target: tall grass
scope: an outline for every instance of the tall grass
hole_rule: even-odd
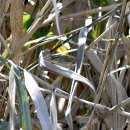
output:
[[[21,130],[19,129],[28,130],[101,130],[130,130],[130,125],[129,121],[130,113],[130,98],[129,100],[130,92],[130,49],[129,28],[130,24],[129,9],[130,2],[126,0],[122,1],[90,0],[89,1],[77,0],[48,0],[44,1],[40,0],[31,0],[25,5],[22,0],[0,0],[0,53],[0,120],[0,130]]]

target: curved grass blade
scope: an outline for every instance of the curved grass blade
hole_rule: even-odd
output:
[[[39,65],[44,68],[46,67],[48,69],[62,75],[71,79],[75,79],[76,80],[84,83],[89,86],[90,89],[94,97],[96,93],[95,90],[95,88],[91,82],[86,78],[80,75],[69,69],[56,65],[52,64],[48,61],[50,56],[51,55],[49,50],[45,50],[40,53],[39,61]]]
[[[17,68],[17,67],[13,62],[9,61],[11,64],[12,65],[11,70],[10,80],[12,80],[8,83],[10,83],[10,87],[11,89],[15,89],[15,88],[12,87],[16,86],[16,89],[17,91],[16,91],[18,95],[18,99],[19,101],[22,120],[22,129],[31,130],[32,128],[30,114],[29,108],[28,101],[27,93],[23,82],[21,81],[20,76],[20,72]],[[15,100],[14,99],[16,97],[11,96],[13,97],[13,103],[12,101],[9,103],[12,103],[13,108],[15,104],[14,103]],[[15,93],[10,93],[10,95],[13,94]],[[13,113],[15,112],[13,111],[12,111]]]
[[[39,87],[36,82],[32,76],[28,71],[24,70],[25,85],[28,91],[28,92],[30,95],[37,111],[37,114],[43,130],[53,130],[52,123],[51,123],[47,108],[46,104],[41,92]]]
[[[84,57],[85,47],[87,37],[89,30],[87,27],[84,27],[84,28],[80,30],[78,41],[77,46],[78,44],[77,59],[75,70],[75,72],[78,74],[80,74],[82,67]],[[71,108],[73,97],[77,89],[78,81],[77,81],[74,79],[73,79],[71,87],[70,96],[67,109],[65,113],[66,118],[68,123],[71,130],[73,130],[73,126],[71,112]]]

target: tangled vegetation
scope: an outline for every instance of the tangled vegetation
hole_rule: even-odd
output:
[[[130,2],[126,0],[48,0],[0,0],[0,67],[0,130],[84,130],[129,130],[130,128],[130,77],[130,23]]]

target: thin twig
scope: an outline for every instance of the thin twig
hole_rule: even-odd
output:
[[[5,48],[5,50],[6,48],[9,53],[10,55],[11,53],[11,51],[6,42],[1,34],[0,35],[0,40],[3,45]]]
[[[112,10],[112,9],[117,7],[121,5],[122,4],[113,4],[115,5],[104,6],[106,7],[101,7],[94,9],[80,12],[76,13],[63,16],[60,17],[60,19],[65,19],[74,18],[78,17],[85,16],[93,14],[100,12],[102,12]]]

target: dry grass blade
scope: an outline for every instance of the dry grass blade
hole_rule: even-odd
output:
[[[105,36],[117,26],[117,22],[114,23],[107,29],[99,36],[88,46],[86,50],[91,49],[89,48],[95,45],[100,41],[101,41],[104,36]]]
[[[6,80],[9,80],[9,77],[8,76],[1,73],[0,72],[0,76]]]
[[[110,79],[113,85],[114,88],[115,86],[117,98],[119,103],[125,99],[129,98],[128,97],[125,90],[121,84],[118,80],[116,80],[115,76],[112,74],[110,74],[110,78],[112,79]]]
[[[16,96],[15,98],[16,94],[16,85],[14,73],[13,74],[12,70],[10,70],[9,79],[9,97],[10,111],[10,130],[14,130],[15,129],[15,125],[14,121],[15,117],[15,110],[16,112],[15,107],[15,100]]]
[[[95,50],[90,49],[85,52],[86,57],[90,60],[90,62],[94,67],[97,71],[99,73],[101,73],[102,68],[103,64],[101,60],[98,56],[94,51]],[[95,64],[96,63],[98,64]]]
[[[8,53],[11,54],[11,51],[6,42],[0,33],[0,40],[3,45],[5,48],[6,50],[7,48]]]
[[[85,45],[87,37],[89,30],[86,26],[85,28],[81,29],[80,33],[79,34],[78,43],[76,44],[78,44],[77,59],[75,70],[76,73],[79,74],[80,74],[82,67],[84,56],[85,49]],[[71,108],[73,97],[77,89],[78,82],[73,79],[71,87],[70,96],[68,104],[68,107],[65,114],[66,115],[67,121],[71,130],[73,130],[73,126],[71,112]]]
[[[85,16],[83,15],[87,16],[86,15],[94,14],[100,12],[111,10],[116,7],[120,6],[122,4],[114,4],[116,5],[105,6],[107,7],[98,8],[94,9],[81,12],[76,13],[63,16],[62,15],[60,19],[66,19],[73,18],[81,16]]]
[[[15,96],[15,91],[17,92],[19,104],[20,108],[21,120],[22,125],[21,126],[22,129],[26,129],[31,130],[32,128],[31,124],[30,113],[28,103],[27,95],[24,84],[23,83],[20,79],[20,72],[17,68],[17,67],[13,62],[9,61],[10,64],[11,62],[12,68],[11,66],[10,81],[10,89],[11,91],[9,92],[10,96],[10,101],[11,99],[10,103],[13,105],[11,105],[10,118],[10,124],[11,130],[15,129],[14,122],[15,124],[17,123],[13,121],[16,119],[15,101],[16,95]]]
[[[74,79],[84,83],[89,86],[90,90],[92,90],[92,93],[94,97],[95,95],[95,88],[91,82],[86,78],[80,75],[69,69],[56,65],[53,64],[48,61],[49,56],[51,56],[50,55],[50,51],[49,50],[45,50],[41,52],[40,55],[40,59],[39,59],[40,61],[39,62],[40,66],[44,68],[45,67],[50,70],[60,74],[71,79]],[[48,55],[48,53],[49,55],[48,57]]]
[[[130,58],[130,46],[129,42],[130,44],[130,39],[126,37],[123,35],[122,37],[123,41],[125,44],[125,48],[128,58],[128,59],[130,64],[130,60],[129,61]]]
[[[59,12],[58,12],[56,0],[52,0],[55,12],[56,22],[57,29],[59,36],[61,34],[60,31],[59,18],[58,16]]]
[[[57,111],[56,102],[56,98],[53,92],[52,95],[50,103],[50,117],[52,121],[53,130],[57,130]]]
[[[33,102],[35,105],[37,112],[38,117],[42,127],[42,129],[48,130],[52,130],[53,129],[52,125],[52,121],[51,123],[50,119],[46,105],[46,104],[43,97],[41,92],[36,82],[33,78],[31,74],[25,70],[24,71],[25,83],[26,89],[27,87],[28,92],[30,95],[33,101]]]
[[[10,2],[10,0],[5,0],[7,1],[0,1],[1,2],[0,5],[0,28],[1,26],[5,16],[6,11],[7,12]]]
[[[130,90],[130,22],[130,13],[129,9],[130,5],[130,1],[124,0],[110,0],[112,1],[104,0],[53,0],[0,0],[0,84],[0,129],[5,130],[9,129],[38,130],[85,130],[100,130],[122,130],[130,128]]]

